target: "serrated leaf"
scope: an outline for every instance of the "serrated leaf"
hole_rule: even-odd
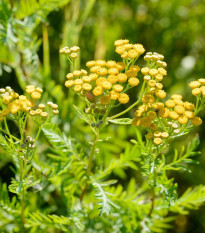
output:
[[[78,108],[77,106],[73,105],[74,108],[78,114],[80,118],[89,124],[93,123],[92,122],[88,115],[85,114],[82,109]]]

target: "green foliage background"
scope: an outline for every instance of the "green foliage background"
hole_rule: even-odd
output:
[[[52,99],[59,105],[60,115],[55,123],[71,137],[75,136],[79,144],[84,144],[83,148],[78,148],[79,154],[89,146],[90,137],[87,126],[80,121],[72,105],[82,105],[81,101],[68,92],[64,85],[65,76],[69,69],[67,62],[58,53],[60,47],[76,45],[80,46],[81,52],[77,67],[85,68],[86,60],[99,59],[113,59],[120,60],[118,55],[114,51],[114,39],[127,38],[132,42],[142,43],[147,51],[158,52],[164,55],[168,66],[168,76],[163,83],[170,94],[178,92],[184,95],[188,100],[193,101],[187,84],[190,80],[205,77],[205,5],[203,0],[174,0],[170,1],[150,0],[145,1],[139,0],[89,0],[85,1],[81,0],[14,0],[0,0],[0,81],[1,87],[9,86],[23,94],[24,87],[28,84],[37,84],[43,87],[46,94],[44,100]],[[189,165],[192,173],[184,172],[171,173],[170,176],[174,176],[176,181],[179,185],[179,194],[183,193],[188,187],[205,183],[205,173],[204,169],[205,163],[205,138],[204,133],[205,123],[197,130],[201,141],[200,147],[201,155],[197,157],[200,165]],[[134,128],[122,126],[109,126],[107,133],[104,137],[112,137],[106,147],[101,146],[102,153],[97,159],[102,159],[108,163],[113,156],[118,157],[129,143],[129,140],[135,137]],[[175,228],[169,232],[205,232],[205,208],[201,207],[199,211],[194,211],[189,217],[179,216],[175,222]],[[12,168],[12,159],[0,149],[0,176],[2,181],[9,184],[13,175]],[[122,184],[126,185],[129,178],[133,174],[133,170],[116,170],[112,178],[119,177]],[[49,152],[49,144],[42,135],[38,148],[44,161],[48,158],[44,155]],[[182,144],[187,144],[191,135],[180,138],[175,144],[175,148],[180,148]],[[58,203],[59,213],[64,213],[63,203]],[[32,126],[29,134],[31,135],[36,131]],[[134,102],[137,93],[131,93]],[[56,208],[55,204],[51,204],[50,208]],[[54,193],[53,199],[58,194]]]

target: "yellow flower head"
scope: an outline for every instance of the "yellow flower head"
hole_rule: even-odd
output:
[[[162,143],[162,139],[160,138],[154,138],[154,142],[156,145],[160,145]]]
[[[89,76],[93,82],[95,80],[98,78],[98,75],[94,73],[92,74],[90,74]]]
[[[155,94],[158,98],[162,99],[166,97],[166,92],[163,90],[157,90],[156,92],[155,90]]]
[[[118,39],[120,40],[116,40],[114,43],[115,46],[121,46],[129,43],[129,40],[125,39]]]
[[[148,84],[150,87],[155,87],[156,85],[156,84],[155,80],[150,80],[149,79]]]
[[[163,68],[158,68],[158,72],[162,75],[164,76],[167,75],[167,71]]]
[[[119,93],[118,93],[114,91],[110,91],[109,96],[110,94],[110,99],[113,100],[117,100],[119,96]]]
[[[92,80],[90,76],[83,76],[82,79],[83,82],[90,83]]]
[[[201,89],[199,88],[195,88],[192,90],[192,94],[195,96],[197,96],[201,94]]]
[[[185,111],[184,115],[189,119],[195,118],[193,117],[195,116],[194,112],[190,111]]]
[[[168,108],[172,108],[175,107],[175,102],[172,100],[170,99],[166,101],[165,104]]]
[[[104,89],[108,90],[112,88],[112,83],[111,83],[108,81],[104,81],[102,85]]]
[[[87,91],[90,91],[92,89],[92,85],[88,83],[84,83],[82,86],[83,89]]]
[[[152,76],[156,76],[158,74],[158,70],[153,68],[154,69],[150,69],[149,72],[149,74]]]
[[[159,131],[155,131],[154,133],[154,137],[161,137],[161,132]]]
[[[81,79],[76,79],[75,81],[74,79],[74,84],[77,85],[82,85],[83,84],[83,80]],[[71,79],[70,81],[72,81]],[[67,82],[68,82],[68,81],[67,80]]]
[[[170,110],[169,115],[170,118],[175,120],[178,119],[179,116],[178,113],[174,112],[176,111],[171,111]]]
[[[149,117],[143,117],[141,120],[141,125],[144,127],[150,127],[150,126],[152,122],[151,118]]]
[[[155,77],[156,80],[158,81],[162,81],[163,79],[163,75],[161,74],[157,74]]]
[[[110,101],[110,97],[108,96],[102,96],[100,99],[100,103],[103,105],[108,105]]]
[[[161,108],[158,113],[159,116],[165,118],[167,118],[169,115],[169,110],[166,108]]]
[[[124,46],[117,46],[115,50],[115,52],[119,54],[123,54],[125,51],[125,50]]]
[[[137,86],[139,83],[140,82],[138,78],[135,78],[133,77],[129,79],[128,82],[130,85],[131,86]]]
[[[115,75],[109,75],[107,79],[107,81],[113,84],[115,84],[118,80],[117,76]]]
[[[169,133],[167,132],[162,132],[161,134],[162,138],[168,138],[169,137]]]
[[[178,121],[179,123],[183,125],[187,123],[188,122],[188,118],[186,116],[182,115],[183,116],[179,116]]]
[[[46,112],[41,112],[40,115],[42,118],[46,118],[48,115],[48,113]]]
[[[95,96],[99,96],[102,95],[103,91],[103,87],[102,86],[98,86],[93,89],[93,93]]]
[[[144,75],[150,74],[149,73],[149,68],[148,67],[144,67],[141,69],[141,73]]]
[[[118,101],[123,104],[126,104],[129,100],[129,96],[127,94],[123,93],[121,93],[120,95],[119,93]]]
[[[137,51],[135,50],[137,49],[130,49],[128,52],[128,57],[132,59],[134,59],[139,55]]]
[[[145,51],[145,50],[142,44],[135,44],[134,43],[133,48],[136,49],[137,53],[140,55],[144,53]]]
[[[74,76],[73,73],[68,73],[66,76],[67,79],[73,79]]]
[[[199,81],[201,85],[205,85],[205,79],[203,78],[197,80]]]
[[[202,124],[202,119],[199,117],[194,117],[192,120],[192,124],[196,126],[198,126]]]
[[[96,63],[97,66],[102,66],[100,67],[106,66],[106,61],[104,60],[97,60]]]
[[[180,105],[176,105],[174,109],[175,112],[179,114],[181,114],[185,113],[185,108],[184,107]]]
[[[123,86],[119,84],[115,84],[113,87],[114,91],[119,92],[121,92],[123,90]]]
[[[74,85],[74,81],[72,80],[68,80],[65,82],[65,86],[68,88]]]
[[[126,82],[127,80],[127,75],[123,73],[119,73],[117,76],[119,82]]]
[[[182,100],[182,96],[178,94],[175,94],[170,97],[174,100],[176,99],[181,100]]]
[[[201,86],[201,83],[198,81],[191,81],[189,84],[189,86],[193,89],[197,88]]]
[[[116,61],[115,61],[109,60],[111,61],[107,61],[106,65],[108,68],[112,68],[116,66]]]
[[[119,62],[115,65],[115,69],[116,67],[119,71],[123,71],[124,70],[126,66],[124,62]]]
[[[98,86],[102,86],[105,81],[106,81],[106,78],[104,77],[99,77],[96,81],[96,85]]]
[[[97,71],[102,67],[98,66],[94,66],[90,68],[90,72],[93,73],[97,73]]]
[[[90,68],[94,66],[96,66],[96,62],[94,61],[88,61],[87,63],[86,61],[86,65],[89,69]]]
[[[184,106],[186,110],[193,111],[195,107],[194,108],[194,104],[191,103],[186,101],[185,103],[184,101]]]
[[[115,68],[112,68],[108,69],[108,73],[111,75],[116,75],[120,72],[119,71],[118,69],[114,67]]]
[[[32,92],[31,97],[36,100],[41,98],[41,93],[34,91],[36,92]]]
[[[78,92],[81,91],[82,87],[81,85],[75,85],[74,87],[74,91]]]
[[[132,124],[137,127],[141,125],[141,119],[140,118],[134,117],[132,121]]]
[[[145,103],[154,103],[155,99],[153,95],[149,94],[145,96],[142,98],[142,101]]]
[[[75,77],[80,77],[82,73],[81,71],[77,70],[73,71],[74,78]]]
[[[147,115],[149,117],[152,119],[155,119],[157,116],[156,112],[152,111],[149,111]]]

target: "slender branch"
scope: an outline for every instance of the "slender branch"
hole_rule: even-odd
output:
[[[144,91],[145,85],[145,81],[144,81],[141,91],[140,95],[138,100],[125,110],[115,115],[108,118],[107,117],[107,121],[112,120],[110,119],[114,119],[126,113],[136,106],[138,104],[139,104],[142,98]]]

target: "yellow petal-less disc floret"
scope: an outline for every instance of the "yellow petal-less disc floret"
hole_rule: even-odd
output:
[[[154,69],[150,69],[149,72],[149,74],[152,76],[156,76],[158,74],[158,70],[153,68]]]
[[[123,90],[123,86],[119,84],[115,84],[113,87],[114,91],[119,92],[121,92]]]
[[[127,104],[125,103],[129,102],[129,96],[128,95],[124,93],[120,93],[118,99],[119,102],[123,104]]]
[[[68,80],[65,82],[65,86],[68,88],[74,85],[74,81],[72,80]]]
[[[90,83],[92,80],[93,79],[89,76],[83,76],[82,79],[83,82]]]
[[[116,75],[120,72],[119,71],[117,68],[113,67],[113,68],[108,69],[108,73],[111,75]]]
[[[117,76],[119,82],[126,82],[127,80],[127,75],[123,73],[119,73]]]
[[[185,108],[184,107],[180,105],[176,105],[174,109],[175,112],[179,114],[181,114],[185,113]]]
[[[128,82],[130,85],[131,86],[137,86],[139,83],[140,82],[138,78],[135,78],[133,77],[129,79]]]
[[[188,118],[187,117],[182,115],[183,116],[179,116],[178,121],[179,123],[183,125],[187,123],[188,122]]]
[[[90,91],[92,89],[92,85],[88,83],[84,83],[82,86],[83,89],[87,91]]]
[[[195,96],[197,96],[201,94],[201,89],[199,88],[195,88],[192,90],[192,94]]]
[[[99,96],[102,95],[103,91],[103,87],[102,86],[98,86],[93,89],[93,93],[95,96]]]
[[[118,93],[114,91],[110,91],[109,95],[111,100],[117,100],[119,96],[119,93]]]
[[[74,87],[74,91],[78,92],[81,91],[82,87],[81,85],[75,85]]]
[[[166,97],[166,92],[163,90],[157,90],[155,93],[155,94],[158,98],[162,99]]]
[[[205,85],[205,79],[203,78],[197,80],[199,81],[201,85]]]
[[[162,143],[162,139],[160,138],[154,138],[154,142],[156,145],[160,145]]]
[[[112,88],[112,84],[110,82],[106,81],[104,81],[102,85],[104,89],[108,90]]]
[[[192,124],[196,126],[198,126],[202,124],[202,119],[199,117],[194,117],[192,120]]]
[[[41,98],[41,93],[34,91],[36,92],[32,92],[31,97],[36,100]]]
[[[158,72],[162,75],[164,76],[167,75],[167,71],[163,68],[158,68]]]
[[[117,76],[115,75],[109,75],[107,79],[107,81],[108,81],[113,84],[115,84],[118,80]]]
[[[144,75],[150,74],[149,73],[149,68],[148,67],[144,67],[141,69],[141,73]]]
[[[175,102],[172,100],[170,99],[166,101],[165,104],[168,108],[172,108],[175,107]]]
[[[169,137],[169,133],[167,132],[162,132],[161,134],[162,138],[168,138]]]
[[[197,88],[201,86],[201,83],[198,81],[193,81],[189,83],[189,85],[192,89]]]
[[[174,120],[178,119],[179,115],[179,114],[174,111],[170,111],[169,113],[169,117]]]

